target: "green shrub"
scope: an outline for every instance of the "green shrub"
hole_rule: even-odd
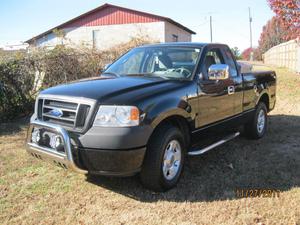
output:
[[[9,61],[0,64],[0,122],[8,120],[14,118],[15,116],[28,113],[32,108],[33,103],[33,99],[30,91],[32,88],[33,81],[33,77],[29,74],[27,69],[24,68],[25,63],[25,58],[16,59],[16,58]]]

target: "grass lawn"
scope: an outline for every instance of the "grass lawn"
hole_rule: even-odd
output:
[[[23,120],[0,125],[0,224],[230,224],[300,224],[300,77],[279,67],[276,71],[278,75],[277,102],[275,110],[270,113],[269,128],[267,135],[262,140],[252,141],[241,137],[201,156],[189,158],[182,178],[177,187],[165,193],[155,193],[145,190],[140,184],[137,177],[127,178],[109,178],[103,177],[88,179],[84,176],[69,172],[31,157],[25,152],[24,145],[27,122]],[[272,197],[240,198],[235,195],[238,188],[260,189],[273,189],[280,190],[279,197]]]

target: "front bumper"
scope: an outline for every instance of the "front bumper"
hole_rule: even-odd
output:
[[[27,136],[27,152],[33,156],[40,159],[53,163],[61,167],[66,169],[70,169],[76,172],[86,174],[88,171],[81,168],[76,165],[74,159],[71,146],[71,141],[67,131],[63,128],[59,126],[40,121],[31,121]],[[61,136],[63,140],[65,152],[59,152],[47,147],[41,146],[35,143],[31,142],[31,136],[33,128],[45,128]]]
[[[91,148],[87,146],[83,146],[80,141],[80,137],[76,137],[75,135],[70,135],[68,131],[60,126],[36,120],[32,120],[30,125],[27,137],[27,149],[28,153],[37,158],[52,163],[65,169],[69,169],[78,173],[84,174],[89,173],[102,175],[119,176],[127,176],[132,175],[140,171],[146,149],[146,147],[123,149],[106,149],[101,146],[101,149],[97,148]],[[41,128],[52,132],[58,135],[63,139],[64,147],[64,152],[59,152],[51,148],[41,146],[31,141],[32,132],[34,128]],[[97,140],[102,139],[100,135]]]

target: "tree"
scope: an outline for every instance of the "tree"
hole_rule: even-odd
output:
[[[250,60],[250,55],[252,51],[253,53],[253,59],[256,60],[262,60],[262,58],[260,52],[258,48],[248,48],[246,49],[242,52],[240,56],[242,58],[240,59],[246,60]]]
[[[287,37],[291,31],[286,27],[281,18],[275,16],[270,20],[269,20],[265,26],[263,28],[259,41],[259,45],[258,49],[260,53],[260,55],[262,54],[274,46],[278,45],[279,44],[288,40]]]
[[[55,28],[52,32],[53,32],[56,37],[60,40],[60,44],[63,45],[64,43],[65,38],[66,34],[65,34],[64,30]]]
[[[233,47],[235,48],[231,48],[231,50],[237,60],[238,60],[242,58],[241,56],[240,49],[239,51],[238,47]]]
[[[285,40],[289,40],[294,39],[298,37],[300,37],[300,0],[268,0],[268,2],[271,8],[275,13],[278,18],[282,20],[283,24],[286,28],[290,30],[290,32],[286,33],[284,37]]]
[[[251,51],[253,51],[253,49],[249,47],[250,48],[245,49],[242,53],[241,56],[242,54],[242,59],[247,60],[251,59],[250,58]]]

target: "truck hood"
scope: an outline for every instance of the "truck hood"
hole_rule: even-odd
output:
[[[71,83],[57,86],[47,89],[41,92],[41,94],[58,95],[76,97],[83,97],[97,100],[102,102],[106,102],[110,99],[116,99],[116,98],[124,100],[128,99],[132,99],[139,96],[143,96],[151,94],[156,94],[161,91],[167,91],[171,89],[179,87],[181,82],[174,80],[166,80],[161,78],[151,77],[125,77],[113,78],[115,77],[103,78],[99,77],[86,79]]]

